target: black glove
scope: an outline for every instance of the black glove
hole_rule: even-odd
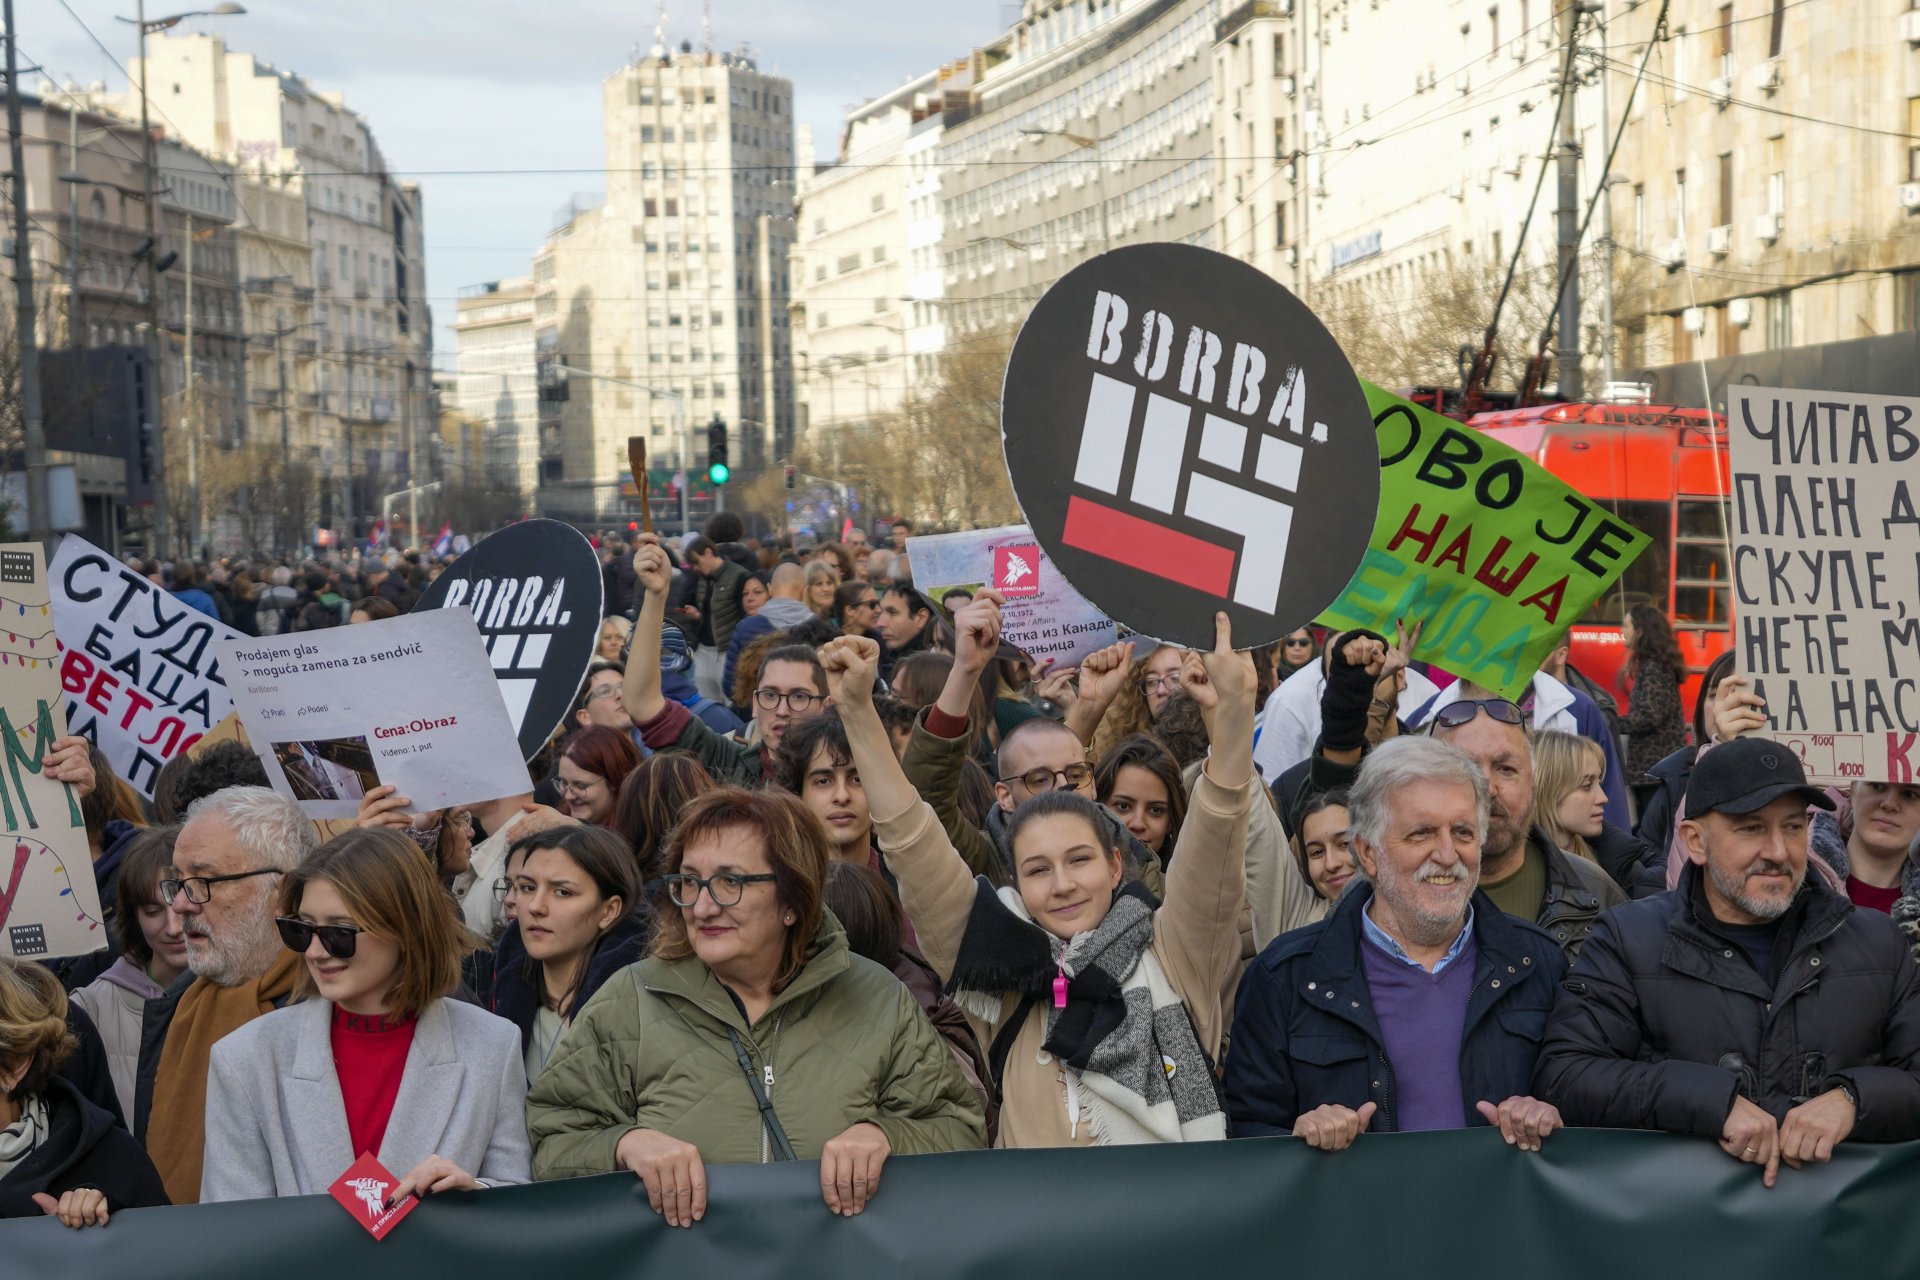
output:
[[[1371,639],[1386,643],[1385,638],[1371,631],[1357,629],[1343,634],[1332,645],[1326,686],[1321,699],[1322,722],[1321,745],[1325,751],[1348,751],[1364,748],[1369,708],[1372,701],[1376,678],[1363,667],[1348,664],[1343,655],[1345,646],[1355,639]]]

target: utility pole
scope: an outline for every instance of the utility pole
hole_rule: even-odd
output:
[[[1563,63],[1565,71],[1560,89],[1563,96],[1559,118],[1557,157],[1557,259],[1560,279],[1565,282],[1558,318],[1558,345],[1556,354],[1558,393],[1562,400],[1579,400],[1583,394],[1580,341],[1581,298],[1578,274],[1579,230],[1579,148],[1575,101],[1577,78],[1572,50],[1576,42],[1581,10],[1579,0],[1559,0],[1561,32],[1569,52]]]
[[[146,249],[144,257],[144,271],[147,294],[148,334],[152,381],[149,401],[153,416],[151,477],[153,486],[152,531],[147,553],[157,558],[165,548],[167,512],[165,465],[164,354],[159,272],[157,266],[160,250],[157,220],[157,156],[149,115],[147,44],[148,27],[144,15],[144,0],[136,0],[136,23],[139,33],[140,95]]]
[[[292,462],[290,439],[287,370],[284,348],[284,342],[288,332],[285,326],[276,324],[274,336],[278,392],[277,396],[281,446],[279,463],[282,478],[281,499],[283,513],[292,506],[292,486],[289,481]],[[282,552],[291,550],[291,546],[283,545],[276,548]]]
[[[5,0],[7,102],[13,209],[13,265],[15,278],[17,326],[30,538],[44,545],[50,537],[46,474],[47,467],[28,223],[28,194],[22,139],[22,113],[13,0]]]
[[[1610,168],[1600,176],[1604,191],[1601,198],[1602,229],[1599,244],[1604,253],[1602,308],[1602,394],[1616,379],[1614,351],[1614,245],[1611,207],[1614,176]],[[1596,23],[1600,52],[1599,69],[1602,129],[1600,136],[1606,137],[1613,128],[1610,111],[1610,39],[1605,0],[1601,0]]]
[[[193,354],[194,330],[193,259],[194,229],[191,213],[185,217],[184,254],[184,372],[181,417],[181,427],[187,438],[189,506],[189,556],[198,555],[203,543],[203,513],[199,472],[199,430],[194,410],[195,372]]]

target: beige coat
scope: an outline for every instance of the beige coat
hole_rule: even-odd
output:
[[[1244,910],[1247,825],[1258,777],[1236,791],[1223,788],[1203,775],[1194,783],[1191,806],[1166,878],[1165,901],[1154,914],[1152,952],[1190,1012],[1202,1047],[1217,1060],[1241,968],[1238,922]],[[904,812],[876,819],[877,834],[926,958],[945,980],[950,979],[975,897],[974,877],[927,803],[918,801]],[[1013,1042],[1004,1073],[998,1140],[1000,1147],[1059,1147],[1094,1143],[1087,1119],[1069,1120],[1065,1069],[1043,1047],[1046,1010],[1035,1006]],[[1021,1001],[1007,994],[991,1021],[969,1013],[983,1045],[988,1044]]]

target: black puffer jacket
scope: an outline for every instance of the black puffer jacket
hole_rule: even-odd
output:
[[[25,1159],[0,1178],[0,1218],[37,1218],[44,1215],[31,1196],[41,1192],[57,1198],[66,1191],[90,1187],[104,1193],[109,1212],[170,1204],[164,1186],[144,1150],[106,1111],[90,1102],[65,1078],[55,1075],[43,1096],[48,1106],[48,1135]]]
[[[1698,869],[1689,863],[1676,890],[1614,909],[1602,917],[1557,998],[1534,1083],[1536,1095],[1557,1105],[1570,1125],[1653,1129],[1718,1138],[1737,1092],[1779,1119],[1792,1107],[1845,1081],[1860,1100],[1853,1138],[1872,1142],[1920,1138],[1920,969],[1892,921],[1876,912],[1859,911],[1811,874],[1781,924],[1771,982],[1758,973],[1737,942],[1720,931],[1706,903]]]
[[[1603,912],[1627,900],[1626,895],[1601,866],[1561,851],[1539,827],[1532,828],[1528,839],[1545,853],[1547,867],[1547,886],[1540,913],[1534,921],[1561,945],[1569,962],[1577,960]]]

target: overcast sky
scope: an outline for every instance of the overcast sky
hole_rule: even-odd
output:
[[[453,302],[460,286],[524,273],[555,213],[576,193],[602,190],[601,82],[653,39],[657,5],[596,0],[247,0],[245,17],[190,19],[181,29],[221,33],[232,47],[304,76],[320,89],[338,90],[368,120],[393,171],[420,179],[425,191],[428,290],[437,323],[436,366],[450,369]],[[761,69],[794,80],[799,119],[812,126],[821,158],[832,158],[843,111],[992,39],[1017,8],[992,0],[951,0],[937,5],[885,0],[712,0],[715,49],[752,43]],[[134,8],[131,0],[15,0],[22,58],[56,79],[124,86],[135,42],[131,25],[113,20]],[[669,0],[669,41],[699,40],[699,6],[692,0]],[[193,7],[214,7],[212,0],[150,1],[149,19]],[[24,75],[30,90],[42,77]]]

